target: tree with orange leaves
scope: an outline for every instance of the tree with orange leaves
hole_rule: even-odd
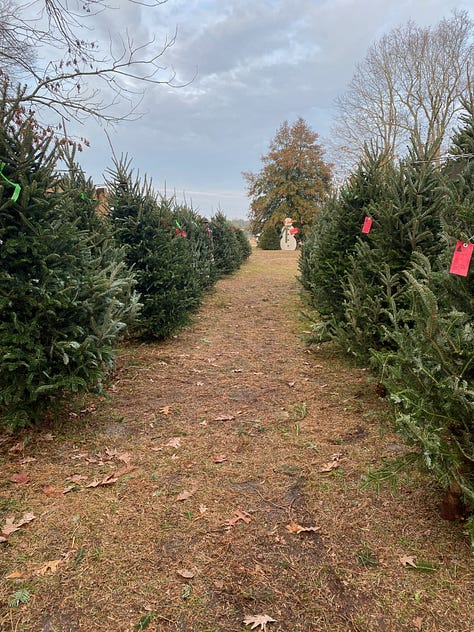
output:
[[[259,173],[244,172],[243,175],[247,182],[248,195],[251,199],[249,216],[251,229],[254,234],[261,233],[267,221],[281,229],[284,218],[291,218],[299,228],[300,236],[304,237],[327,195],[331,184],[331,165],[325,162],[323,158],[324,151],[317,142],[318,134],[312,131],[303,118],[299,117],[291,127],[285,120],[270,144],[268,154],[262,157],[263,167]]]

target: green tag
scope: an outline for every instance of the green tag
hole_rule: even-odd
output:
[[[5,166],[5,164],[3,161],[0,165],[0,175],[3,179],[5,181],[9,184],[14,187],[14,191],[11,197],[11,199],[15,202],[17,201],[21,191],[21,186],[18,184],[12,182],[3,174],[3,170]]]

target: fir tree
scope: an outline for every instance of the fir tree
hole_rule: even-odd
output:
[[[230,274],[239,268],[244,258],[241,247],[235,233],[235,229],[228,221],[223,213],[220,210],[212,219],[210,223],[210,228],[212,232],[214,251],[214,259],[217,272],[220,276]]]
[[[134,177],[128,160],[124,159],[115,165],[115,169],[110,171],[108,185],[110,213],[117,240],[124,246],[127,264],[134,271],[142,305],[141,315],[135,334],[143,338],[165,338],[189,322],[190,313],[198,307],[202,293],[202,288],[193,267],[193,254],[185,231],[177,226],[167,200],[159,202],[150,184],[145,180],[143,184],[138,176]]]
[[[8,108],[4,101],[0,106],[0,157],[2,180],[0,192],[0,346],[2,353],[0,364],[0,414],[4,423],[17,427],[39,419],[42,413],[66,393],[89,389],[99,384],[113,362],[113,346],[124,327],[123,312],[130,314],[131,289],[132,281],[128,273],[124,277],[119,269],[104,275],[89,231],[71,211],[68,194],[61,190],[56,172],[58,153],[51,134],[39,133],[34,119],[24,111]]]

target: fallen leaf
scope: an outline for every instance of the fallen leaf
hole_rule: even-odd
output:
[[[109,449],[108,446],[105,450],[105,453],[111,458],[113,458],[118,457],[119,453],[117,449]]]
[[[50,497],[58,497],[63,495],[68,492],[64,489],[60,489],[50,485],[45,485],[47,486],[43,486],[42,490],[44,494]],[[69,492],[72,488],[66,488]]]
[[[30,482],[30,478],[28,474],[25,469],[24,469],[17,473],[12,475],[9,480],[14,483],[20,484],[24,484]]]
[[[114,476],[114,474],[109,474],[109,475],[105,477],[101,480],[97,480],[97,479],[87,485],[86,484],[86,488],[94,488],[99,486],[103,486],[110,485],[114,483],[119,479]]]
[[[207,512],[208,510],[208,509],[205,505],[201,504],[199,506],[199,510],[200,514],[203,514]]]
[[[414,619],[413,622],[415,629],[421,631],[423,627],[423,619],[422,617],[418,617]]]
[[[402,565],[403,566],[410,566],[414,568],[417,568],[416,561],[415,563],[416,556],[403,556],[399,558]]]
[[[36,571],[37,574],[43,576],[47,574],[51,574],[57,572],[58,568],[62,561],[63,560],[52,560],[47,562],[43,565],[39,567]]]
[[[21,452],[23,451],[25,447],[25,443],[24,442],[20,442],[18,443],[17,443],[8,450],[9,453],[12,454],[16,453]]]
[[[51,433],[47,433],[47,434],[42,435],[42,439],[46,441],[54,441],[54,437]]]
[[[227,455],[222,454],[224,455],[219,455],[214,457],[213,461],[215,462],[213,463],[221,463],[227,460],[228,459]]]
[[[181,438],[177,437],[173,438],[172,438],[163,446],[166,447],[170,447],[177,448],[181,447]]]
[[[195,574],[194,573],[190,571],[185,569],[182,569],[177,571],[177,574],[186,579],[191,579],[193,578]]]
[[[290,533],[299,534],[303,532],[315,532],[321,529],[319,528],[321,527],[304,527],[296,523],[292,520],[290,520],[290,522],[286,527],[286,528]]]
[[[128,466],[131,466],[131,455],[128,453],[124,453],[122,454],[117,456],[117,458],[118,460],[123,462],[124,463]]]
[[[235,416],[233,415],[222,415],[215,418],[214,417],[214,421],[231,421],[235,419]]]
[[[181,493],[176,497],[176,501],[183,501],[188,499],[193,496],[196,492],[198,488],[192,488],[190,491],[186,490]]]
[[[15,571],[5,576],[5,579],[18,579],[23,578],[26,576],[24,572],[19,571]]]
[[[251,523],[251,517],[247,512],[243,512],[239,509],[235,511],[233,517],[227,520],[226,524],[230,527],[234,526],[239,520],[241,520],[247,524]]]
[[[252,630],[260,626],[260,631],[266,632],[267,628],[267,623],[273,622],[277,621],[267,615],[255,615],[253,616],[247,616],[243,621],[245,625],[251,625]]]
[[[171,412],[171,407],[169,406],[164,406],[158,411],[161,413],[165,415],[169,415]]]
[[[328,472],[333,470],[339,467],[340,465],[338,461],[331,461],[331,462],[324,464],[319,470],[320,473]]]
[[[9,537],[13,533],[17,531],[24,525],[30,522],[37,517],[32,513],[25,513],[16,523],[14,518],[6,518],[5,524],[1,531],[2,536]]]
[[[82,475],[73,475],[66,480],[68,480],[75,484],[80,485],[83,481],[87,480],[87,477]]]

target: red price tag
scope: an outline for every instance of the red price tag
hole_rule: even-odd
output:
[[[364,220],[364,223],[362,229],[362,233],[369,233],[371,229],[372,224],[372,220],[373,221],[371,217],[366,216]]]
[[[470,263],[474,248],[474,243],[465,243],[461,241],[458,241],[455,248],[449,272],[461,276],[467,276],[469,269]]]

